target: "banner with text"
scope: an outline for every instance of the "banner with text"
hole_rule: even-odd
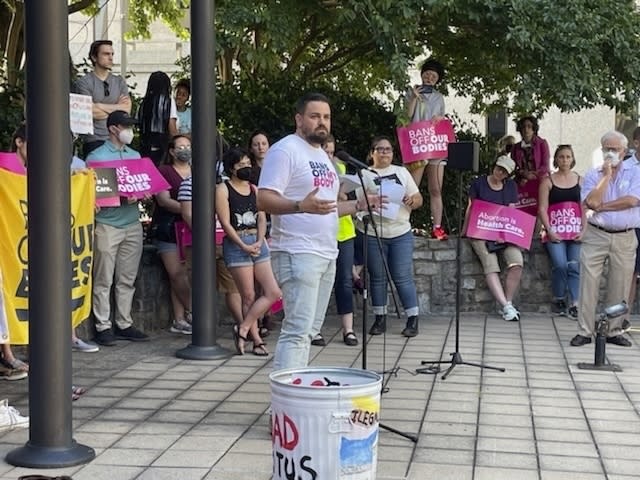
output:
[[[70,93],[70,128],[73,133],[80,134],[94,134],[93,123],[92,97],[88,95],[85,95]]]
[[[537,216],[538,210],[538,200],[540,183],[539,179],[535,179],[531,180],[527,180],[523,185],[518,184],[518,200],[515,207],[533,216]]]
[[[531,244],[536,218],[516,208],[475,199],[472,202],[469,217],[469,222],[466,235],[471,238],[489,240],[502,240],[528,250]]]
[[[8,170],[14,173],[22,174],[22,175],[26,174],[26,169],[17,154],[12,152],[0,152],[0,169]]]
[[[140,159],[128,159],[104,161],[90,161],[86,163],[89,168],[110,168],[115,169],[118,186],[119,195],[123,197],[129,197],[140,198],[145,195],[152,194],[171,189],[169,184],[155,166],[150,158],[145,157]]]
[[[549,219],[550,229],[562,240],[573,240],[579,235],[582,229],[582,213],[580,204],[576,202],[561,202],[549,206],[547,210]]]
[[[3,275],[2,293],[9,328],[11,344],[28,344],[29,339],[28,332],[29,311],[28,304],[28,237],[27,226],[28,212],[26,176],[0,169],[0,247],[0,269]],[[93,173],[85,170],[72,173],[71,181],[71,212],[70,223],[72,244],[70,255],[72,279],[72,288],[69,294],[72,311],[72,326],[76,326],[88,317],[91,310],[92,262],[95,194],[95,178]]]
[[[406,164],[422,160],[447,158],[448,152],[448,144],[456,141],[455,134],[452,123],[449,119],[445,118],[436,122],[430,121],[415,122],[405,127],[397,127],[397,134],[403,163]]]
[[[118,183],[115,168],[93,168],[96,176],[96,205],[100,207],[116,207],[121,205],[120,198],[120,194],[118,190]]]

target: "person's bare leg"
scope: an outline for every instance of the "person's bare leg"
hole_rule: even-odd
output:
[[[430,164],[426,167],[428,187],[430,202],[430,209],[434,227],[442,226],[443,209],[442,190],[442,186],[444,174],[444,166],[440,164]]]
[[[506,277],[505,286],[505,297],[507,302],[511,302],[513,299],[519,287],[522,274],[522,266],[513,266],[508,268]]]
[[[503,307],[507,304],[507,301],[498,273],[489,273],[484,276],[489,289],[496,301]]]
[[[345,334],[345,335],[350,332],[353,332],[353,313],[348,313],[340,316],[343,330],[343,334]]]
[[[425,166],[421,166],[410,171],[411,175],[414,180],[419,189],[423,176],[425,170]]]

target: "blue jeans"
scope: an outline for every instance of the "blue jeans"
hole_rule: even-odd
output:
[[[414,239],[412,231],[394,238],[381,238],[382,253],[387,261],[391,276],[400,298],[403,307],[407,316],[418,315],[418,306],[417,295],[413,272],[413,261]],[[367,252],[373,313],[377,315],[386,314],[387,298],[387,280],[384,267],[376,239],[372,235],[367,237]]]
[[[354,264],[354,238],[338,242],[338,247],[339,253],[336,262],[335,293],[337,312],[340,315],[353,313],[353,273],[352,269]]]
[[[274,370],[305,367],[308,363],[311,340],[320,330],[324,321],[335,277],[335,261],[313,254],[297,254],[293,255],[285,252],[276,251],[271,254],[273,272],[283,293],[284,315],[280,335],[276,346],[273,366]]]
[[[572,241],[563,241],[559,242],[547,242],[546,247],[550,258],[552,270],[552,293],[555,299],[564,299],[568,291],[569,299],[569,304],[577,302],[579,294],[580,258],[580,243]]]

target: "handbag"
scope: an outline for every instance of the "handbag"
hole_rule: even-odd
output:
[[[495,241],[486,241],[486,247],[489,253],[495,253],[504,250],[508,245],[507,243],[503,242],[504,243],[499,243]]]

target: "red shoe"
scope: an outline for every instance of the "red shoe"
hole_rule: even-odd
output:
[[[432,234],[433,238],[438,239],[436,240],[444,241],[448,239],[448,236],[445,231],[442,227],[434,227],[432,231]]]

